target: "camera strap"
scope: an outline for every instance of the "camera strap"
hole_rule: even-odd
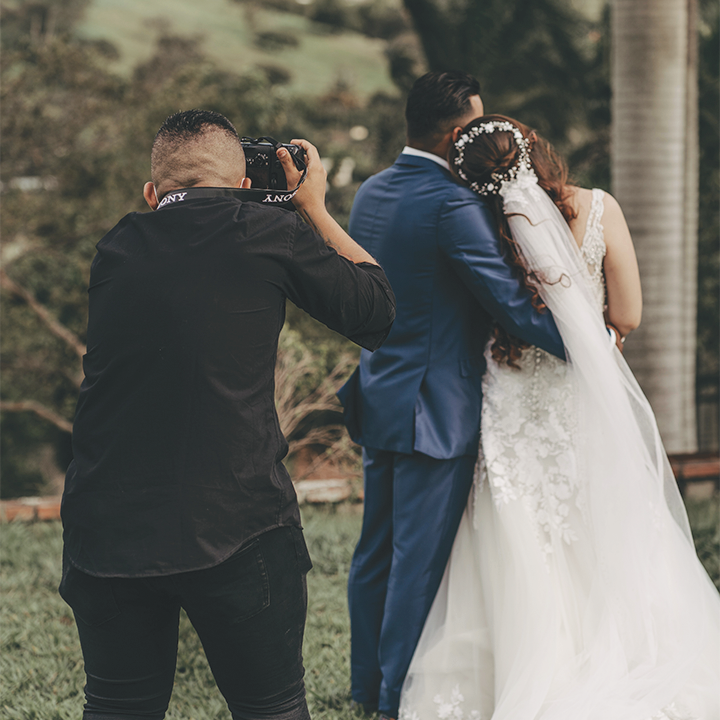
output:
[[[158,205],[158,210],[173,204],[198,199],[221,197],[233,197],[244,202],[255,202],[265,204],[270,204],[290,210],[294,210],[294,206],[290,202],[298,188],[291,192],[261,189],[249,189],[226,187],[194,187],[176,190],[165,195]]]

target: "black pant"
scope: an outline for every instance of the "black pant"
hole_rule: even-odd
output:
[[[183,607],[201,640],[212,672],[235,720],[309,720],[303,679],[302,644],[307,605],[306,574],[311,565],[301,530],[285,527],[265,532],[221,564],[209,569],[158,577],[138,578],[100,578],[83,573],[66,561],[59,592],[74,611],[84,658],[87,678],[84,720],[120,720],[140,717],[154,720],[163,718],[171,696],[177,653],[179,613]]]

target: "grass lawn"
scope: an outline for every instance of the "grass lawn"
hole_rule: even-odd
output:
[[[60,574],[61,530],[59,522],[27,524],[15,523],[1,527],[2,559],[0,569],[3,593],[0,622],[0,715],[9,720],[74,720],[80,717],[84,677],[80,649],[71,613],[56,592]],[[349,677],[349,629],[345,591],[352,549],[361,529],[358,506],[342,505],[328,508],[303,508],[303,517],[314,568],[308,577],[310,601],[305,647],[306,677],[310,710],[314,720],[361,720],[363,714],[350,708]],[[167,716],[168,720],[229,720],[229,714],[216,688],[196,636],[186,618],[182,616],[175,690]],[[720,585],[720,501],[716,500],[690,504],[689,511],[700,556],[716,582]]]
[[[268,8],[259,3],[245,6],[225,0],[155,0],[149,3],[144,0],[92,0],[79,27],[80,34],[89,39],[107,39],[118,47],[121,56],[112,66],[121,73],[129,73],[136,64],[148,60],[154,49],[154,41],[161,32],[201,38],[201,48],[223,69],[246,72],[256,66],[269,64],[281,66],[290,71],[292,76],[289,86],[292,91],[318,95],[327,91],[338,79],[342,79],[360,96],[365,97],[379,90],[394,91],[384,52],[386,42],[353,32],[329,32],[325,26],[314,23],[305,17]],[[255,34],[268,31],[290,33],[297,38],[298,46],[263,50],[254,43]]]

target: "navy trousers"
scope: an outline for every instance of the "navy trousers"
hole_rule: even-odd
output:
[[[447,460],[438,460],[419,453],[410,455],[371,449],[364,449],[365,503],[362,533],[354,554],[349,577],[348,595],[352,637],[351,654],[352,698],[367,708],[397,717],[401,688],[426,618],[443,575],[472,483],[475,457],[463,456]]]

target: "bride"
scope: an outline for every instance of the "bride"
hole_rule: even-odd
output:
[[[567,363],[498,331],[485,349],[489,367],[484,378],[480,452],[475,483],[446,571],[403,686],[400,720],[720,720],[720,597],[696,557],[685,512],[658,433],[653,413],[619,351],[623,336],[638,325],[641,308],[640,286],[632,243],[620,208],[609,194],[567,186],[565,166],[546,143],[518,121],[492,114],[475,120],[462,130],[449,159],[462,181],[489,201],[509,255],[537,301],[553,314],[566,346]]]

